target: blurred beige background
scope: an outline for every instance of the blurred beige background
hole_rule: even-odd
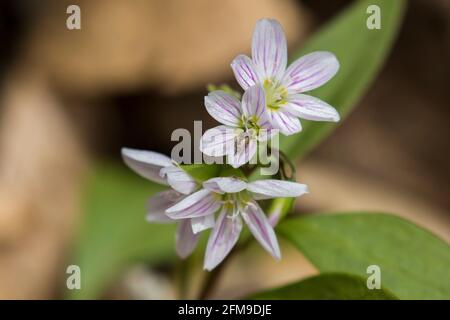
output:
[[[233,81],[229,63],[237,53],[249,52],[252,29],[256,20],[262,17],[277,18],[284,26],[291,49],[299,45],[314,31],[352,1],[237,0],[221,1],[219,10],[216,2],[207,0],[129,1],[112,0],[88,1],[19,1],[7,0],[0,5],[2,48],[0,52],[1,77],[0,98],[0,298],[58,298],[70,245],[82,215],[79,205],[81,184],[89,167],[98,159],[107,158],[119,160],[119,148],[124,145],[167,152],[171,146],[169,136],[175,128],[193,129],[192,120],[204,120],[204,127],[213,125],[202,105],[206,84]],[[449,161],[449,94],[450,8],[447,1],[412,0],[396,45],[383,71],[357,109],[320,148],[298,165],[298,179],[308,184],[314,192],[297,202],[300,212],[372,209],[400,214],[433,231],[445,240],[450,242]],[[277,274],[272,273],[275,263],[265,256],[257,265],[248,254],[235,261],[222,280],[216,297],[238,296],[259,288],[269,287],[316,272],[300,255],[293,252],[277,266]],[[154,298],[174,297],[170,282],[162,275],[137,266],[124,273],[107,297]],[[77,3],[82,9],[82,31],[69,31],[65,27],[67,5]]]

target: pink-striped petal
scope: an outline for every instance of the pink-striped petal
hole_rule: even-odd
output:
[[[264,180],[259,180],[248,183],[247,190],[253,193],[254,198],[257,200],[269,199],[273,198],[296,197],[300,196],[306,193],[308,193],[308,189],[307,185],[289,181],[270,179]]]
[[[242,106],[243,112],[246,118],[250,119],[254,116],[256,116],[256,120],[258,125],[264,128],[269,124],[269,120],[266,108],[265,90],[259,85],[251,87],[244,92],[242,100]]]
[[[270,112],[271,123],[273,127],[279,130],[282,134],[288,136],[300,132],[302,128],[299,119],[288,111],[283,108],[275,111]]]
[[[267,218],[262,210],[256,202],[253,202],[248,204],[248,205],[241,214],[243,218],[250,230],[253,235],[256,239],[263,247],[266,250],[276,259],[279,260],[281,257],[280,249],[278,243],[275,233]]]
[[[233,150],[234,146],[234,142],[237,134],[236,129],[223,125],[207,130],[203,135],[200,142],[200,150],[205,154],[209,156],[216,157],[220,157],[225,155]]]
[[[236,193],[246,189],[247,183],[239,178],[231,177],[215,177],[217,178],[212,178],[204,182],[203,183],[203,187],[208,190],[218,193],[222,194],[227,193]]]
[[[165,212],[166,209],[172,206],[179,201],[185,196],[173,190],[167,190],[156,194],[149,199],[146,205],[146,209],[147,213],[146,219],[148,222],[165,223],[174,222],[174,220],[169,217]]]
[[[141,176],[157,183],[166,184],[166,182],[164,178],[160,176],[160,169],[164,167],[171,166],[173,165],[170,158],[162,154],[156,152],[141,150],[126,148],[122,148],[121,152],[124,162],[134,171]]]
[[[194,234],[192,230],[191,225],[190,219],[185,219],[179,223],[176,235],[176,250],[178,255],[183,259],[187,258],[191,254],[195,248],[198,242],[198,234]]]
[[[211,270],[221,263],[235,245],[242,229],[242,221],[239,215],[233,216],[231,212],[223,210],[220,215],[212,232],[209,238],[205,254],[204,269]]]
[[[213,214],[202,217],[194,218],[191,219],[191,224],[193,233],[196,234],[207,229],[214,227],[215,223],[215,221],[214,214]]]
[[[281,80],[283,74],[286,68],[287,62],[287,48],[286,39],[282,27],[276,20],[270,19],[262,19],[257,22],[253,35],[252,46],[252,58],[259,76],[262,79],[270,79]]]
[[[279,129],[271,128],[267,129],[263,128],[259,130],[259,132],[257,138],[258,141],[265,141],[270,140],[276,136],[279,132]],[[271,123],[270,126],[271,127],[272,127]]]
[[[281,211],[279,210],[275,212],[268,217],[269,224],[274,228],[278,223],[280,219],[281,215]]]
[[[256,68],[252,60],[248,56],[240,54],[231,62],[231,67],[234,73],[236,79],[242,88],[245,90],[251,87],[260,82],[260,80],[256,71]]]
[[[209,93],[205,98],[205,106],[209,114],[215,119],[221,123],[233,127],[238,127],[241,116],[241,108],[240,101],[235,97],[229,94],[224,91],[218,90]]]
[[[220,207],[221,203],[215,194],[206,189],[202,189],[186,197],[182,200],[173,206],[167,209],[166,212],[169,217],[173,219],[180,219],[202,217],[211,214],[215,213]]]
[[[287,104],[285,107],[290,113],[303,119],[309,120],[320,121],[329,121],[338,122],[340,119],[339,113],[331,106],[325,102],[317,98],[308,95],[302,94],[292,94],[287,97]]]
[[[166,178],[169,185],[175,190],[183,194],[189,194],[193,192],[198,186],[195,180],[190,176],[183,170],[175,166],[170,166],[161,169],[160,174],[161,176]]]
[[[291,64],[286,71],[282,80],[282,86],[286,87],[289,93],[300,93],[312,90],[321,86],[332,78],[337,72],[339,68],[339,63],[335,55],[330,52],[317,51],[306,55],[300,58]]]

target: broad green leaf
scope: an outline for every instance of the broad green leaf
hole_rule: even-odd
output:
[[[405,4],[404,0],[368,0],[366,1],[355,1],[353,5],[329,23],[317,33],[298,51],[290,59],[294,60],[303,55],[315,51],[331,51],[336,55],[340,63],[340,70],[332,80],[310,94],[318,97],[335,107],[343,118],[352,110],[363,95],[380,70],[386,57],[390,50],[402,20]],[[302,121],[303,130],[298,134],[287,137],[280,137],[280,148],[291,158],[301,157],[313,148],[338,126],[337,124],[311,121]],[[369,30],[366,25],[366,21],[369,16],[366,12],[368,5],[378,5],[381,10],[381,29]]]
[[[289,240],[295,246],[322,272],[344,272],[367,277],[367,266],[376,265],[381,268],[381,285],[401,299],[450,299],[450,246],[429,232],[408,221],[392,215],[352,213],[353,214],[314,215],[286,220],[279,225],[277,229],[278,234]]]
[[[81,269],[82,289],[68,291],[69,298],[86,299],[97,298],[128,264],[137,261],[147,261],[153,263],[165,262],[174,256],[174,225],[150,224],[145,221],[145,204],[149,197],[156,192],[162,190],[162,187],[142,178],[123,168],[110,165],[102,165],[93,170],[93,174],[90,178],[85,193],[85,209],[78,241],[75,248],[75,253],[69,263],[78,265]]]
[[[249,299],[266,300],[392,300],[397,298],[383,288],[369,290],[365,279],[359,276],[337,273],[331,273],[329,274],[322,274],[308,278],[298,282],[264,292],[253,295]]]

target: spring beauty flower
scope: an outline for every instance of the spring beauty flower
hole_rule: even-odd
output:
[[[312,90],[321,86],[331,79],[337,72],[339,68],[339,63],[334,54],[329,52],[319,51],[308,54],[293,62],[287,69],[287,48],[286,39],[282,27],[275,19],[262,19],[257,22],[253,35],[252,46],[252,59],[245,55],[239,55],[232,61],[231,66],[237,80],[241,86],[245,90],[257,84],[263,85],[266,95],[266,106],[272,125],[285,135],[290,135],[301,131],[301,125],[298,118],[321,121],[332,121],[337,122],[340,118],[338,112],[331,106],[322,100],[302,93]]]
[[[170,185],[172,189],[157,193],[148,200],[146,208],[147,212],[147,222],[168,223],[179,222],[176,235],[176,251],[181,258],[185,258],[190,255],[195,248],[198,241],[198,236],[200,232],[214,226],[214,216],[195,218],[175,221],[166,215],[165,210],[177,203],[196,190],[199,186],[197,182],[168,157],[162,154],[150,151],[122,148],[122,156],[125,163],[134,171],[141,176],[155,182],[166,185]]]
[[[216,177],[203,182],[203,189],[188,196],[166,210],[167,215],[173,219],[202,218],[200,217],[214,216],[216,212],[220,212],[209,238],[205,255],[204,268],[211,271],[227,256],[238,240],[244,221],[255,238],[275,259],[280,259],[281,255],[276,235],[268,219],[256,200],[270,199],[284,197],[297,197],[308,192],[308,186],[294,182],[270,179],[247,182],[237,177]]]
[[[200,150],[204,153],[210,156],[217,157],[226,156],[229,164],[236,168],[250,161],[257,151],[258,142],[266,141],[275,133],[269,120],[265,105],[266,105],[265,94],[263,88],[256,84],[255,86],[247,88],[242,98],[242,102],[232,95],[224,91],[214,91],[208,94],[205,98],[205,106],[209,114],[223,125],[207,130],[202,137],[200,145]]]

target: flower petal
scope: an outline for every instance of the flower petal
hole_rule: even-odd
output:
[[[167,190],[156,194],[149,199],[146,205],[146,209],[147,213],[146,220],[150,222],[155,222],[164,223],[173,222],[175,221],[165,214],[165,210],[179,201],[185,196],[173,190]]]
[[[236,138],[236,143],[233,152],[227,154],[227,159],[228,163],[235,168],[239,167],[250,161],[255,155],[257,150],[257,139],[253,138],[249,139],[245,137],[245,131],[240,136]]]
[[[134,171],[141,176],[155,182],[159,183],[166,184],[165,179],[161,177],[159,173],[161,168],[173,165],[172,160],[168,157],[162,154],[156,152],[141,150],[126,148],[122,148],[121,152],[124,162]]]
[[[178,255],[183,259],[188,257],[192,253],[196,246],[198,241],[198,234],[194,234],[192,230],[190,219],[185,219],[179,223],[176,235],[176,250]]]
[[[243,95],[242,102],[242,109],[244,114],[246,118],[251,118],[256,115],[257,124],[264,128],[270,124],[266,107],[265,91],[260,85],[256,85],[246,90]]]
[[[267,218],[262,210],[256,202],[251,202],[245,209],[241,214],[244,220],[248,226],[251,232],[257,240],[263,247],[266,250],[276,259],[279,260],[281,257],[280,249],[278,243],[275,233]]]
[[[200,150],[205,154],[209,156],[220,157],[232,151],[234,147],[234,141],[237,134],[236,129],[223,125],[210,129],[205,132],[202,137],[200,143]]]
[[[321,86],[332,78],[337,72],[339,68],[339,63],[335,55],[332,52],[318,51],[306,55],[300,58],[291,64],[286,71],[282,81],[282,86],[286,87],[289,93],[299,93],[309,91]]]
[[[166,210],[168,216],[173,219],[178,219],[193,218],[205,216],[211,214],[215,212],[220,208],[221,204],[216,195],[206,189],[202,189],[186,197],[176,204]]]
[[[224,91],[218,90],[209,93],[205,98],[205,106],[209,114],[215,119],[221,123],[233,127],[237,127],[239,123],[241,115],[240,101],[235,97],[229,94]]]
[[[229,211],[223,210],[220,215],[212,232],[209,238],[205,254],[204,269],[211,270],[221,263],[235,245],[242,229],[242,221],[240,216],[236,216],[228,215]]]
[[[259,132],[257,138],[258,141],[265,141],[270,140],[276,136],[279,132],[279,129],[272,128],[268,129],[263,128],[259,130]],[[270,126],[272,126],[271,124]]]
[[[191,224],[193,233],[196,234],[207,229],[214,227],[215,223],[214,215],[212,214],[203,217],[193,218],[191,220]]]
[[[251,192],[255,195],[255,199],[259,200],[266,199],[276,198],[291,197],[297,197],[309,192],[307,185],[289,181],[278,180],[272,179],[267,179],[265,180],[259,180],[248,183],[247,190]]]
[[[183,194],[189,194],[193,192],[198,186],[194,179],[190,176],[183,170],[175,166],[171,166],[160,169],[160,174],[162,177],[166,177],[168,184],[175,190]]]
[[[261,19],[256,24],[255,30],[253,34],[252,47],[252,58],[258,72],[260,79],[270,79],[281,80],[283,74],[286,68],[287,62],[287,48],[286,39],[282,27],[276,20],[270,19]]]
[[[290,113],[296,116],[307,120],[324,121],[330,121],[337,122],[341,119],[339,115],[335,108],[334,108],[325,102],[317,98],[308,95],[300,94],[292,94],[294,95],[289,95],[287,99],[288,103],[285,107]]]
[[[240,54],[231,62],[231,67],[234,73],[236,79],[242,88],[245,90],[254,85],[260,82],[258,75],[256,71],[256,68],[252,60],[248,56]]]
[[[239,178],[231,177],[215,177],[217,178],[212,178],[204,182],[203,183],[203,187],[211,191],[222,194],[227,193],[236,193],[246,189],[247,183]]]
[[[282,134],[288,136],[300,132],[302,128],[299,119],[287,110],[279,110],[275,111],[271,111],[270,114],[271,122],[273,127],[279,130]]]

